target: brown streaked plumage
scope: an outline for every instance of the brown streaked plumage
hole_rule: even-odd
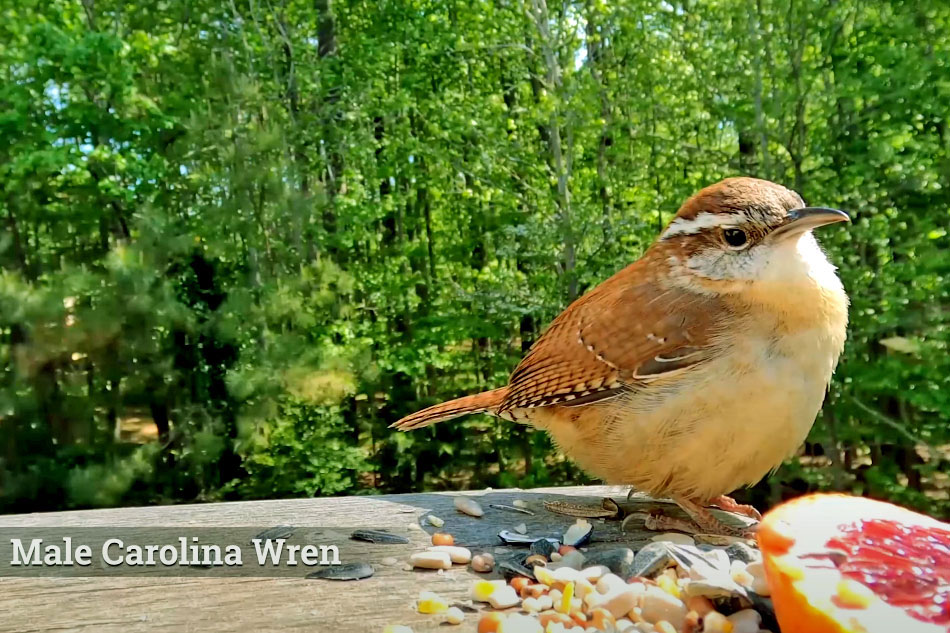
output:
[[[729,531],[702,508],[709,502],[729,505],[725,492],[756,482],[798,447],[812,424],[843,344],[847,317],[847,299],[834,271],[812,237],[810,229],[848,217],[832,209],[806,208],[798,194],[771,182],[734,177],[702,190],[685,202],[657,241],[637,260],[574,302],[552,322],[511,375],[508,386],[444,403],[405,417],[392,426],[405,431],[466,414],[484,412],[549,431],[561,449],[591,473],[613,484],[629,484],[655,495],[671,496],[706,530]]]

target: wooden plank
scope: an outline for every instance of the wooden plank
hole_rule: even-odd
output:
[[[434,529],[425,520],[430,513],[445,520],[442,530],[454,534],[457,543],[478,552],[489,551],[500,559],[515,550],[501,547],[496,533],[524,522],[531,534],[561,534],[575,519],[548,512],[542,501],[560,501],[597,505],[606,495],[623,502],[625,488],[594,486],[538,489],[282,500],[117,509],[2,516],[0,522],[5,527],[99,526],[104,527],[147,526],[182,527],[186,537],[188,527],[271,526],[284,525],[341,529],[337,534],[343,562],[367,561],[377,569],[373,578],[352,582],[275,578],[0,578],[0,630],[25,632],[80,631],[256,631],[275,630],[381,632],[386,624],[407,624],[417,632],[447,631],[439,616],[416,614],[413,603],[421,590],[433,590],[453,601],[466,601],[473,579],[486,577],[460,565],[442,573],[403,570],[408,554],[425,549]],[[619,542],[637,549],[651,536],[641,531],[621,534],[619,521],[596,520],[592,549],[616,547]],[[411,545],[378,545],[348,540],[349,528],[384,528],[410,537]],[[463,515],[453,508],[453,497],[462,494],[476,497],[487,513],[481,519]],[[511,505],[516,498],[526,501],[534,516],[489,508],[490,504]],[[466,623],[449,631],[474,632],[478,614],[469,614]],[[396,565],[382,564],[387,556],[399,559]]]

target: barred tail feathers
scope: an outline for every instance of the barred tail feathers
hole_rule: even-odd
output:
[[[507,394],[508,387],[501,388],[463,397],[432,406],[407,416],[394,423],[389,427],[404,431],[412,430],[465,415],[487,412],[494,412],[503,402]]]

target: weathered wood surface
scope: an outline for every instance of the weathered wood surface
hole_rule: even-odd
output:
[[[421,590],[433,590],[452,601],[466,601],[473,579],[486,577],[460,565],[446,572],[406,571],[403,566],[410,553],[424,550],[434,529],[425,520],[430,513],[446,520],[442,530],[454,534],[457,543],[504,559],[504,552],[496,533],[524,522],[530,534],[553,535],[562,533],[575,519],[546,511],[543,500],[596,504],[609,495],[624,506],[625,488],[594,486],[523,490],[502,490],[244,502],[0,516],[0,526],[12,527],[100,526],[105,527],[163,526],[167,527],[290,526],[341,528],[333,543],[339,545],[342,562],[366,561],[377,569],[371,579],[348,582],[276,578],[0,578],[0,630],[23,632],[86,631],[242,631],[381,632],[386,624],[409,624],[417,633],[454,631],[468,633],[475,631],[478,614],[469,614],[462,626],[440,625],[441,616],[416,614],[413,603]],[[652,535],[637,529],[621,534],[619,520],[593,520],[595,530],[591,548],[614,547],[620,542],[637,549]],[[379,545],[348,540],[351,528],[382,528],[409,537],[411,545]],[[453,497],[462,494],[476,497],[487,513],[481,519],[463,515],[453,508]],[[516,498],[526,501],[534,516],[489,508],[490,503],[510,505]],[[381,563],[387,556],[400,560],[395,566]]]

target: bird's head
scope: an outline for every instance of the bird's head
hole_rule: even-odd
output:
[[[692,280],[708,290],[720,292],[739,291],[757,282],[796,283],[814,275],[816,265],[824,264],[833,272],[811,233],[812,229],[831,223],[849,221],[849,216],[842,211],[821,207],[807,207],[797,193],[772,182],[751,178],[729,178],[702,190],[685,202],[655,244],[666,255],[675,275],[687,281]]]

